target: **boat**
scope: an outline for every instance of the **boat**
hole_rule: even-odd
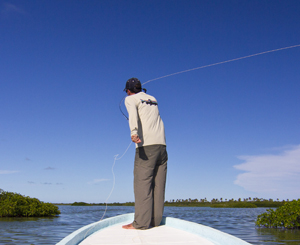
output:
[[[207,226],[192,222],[172,217],[163,217],[162,221],[160,226],[144,230],[138,230],[134,229],[130,230],[122,228],[122,225],[132,222],[134,218],[134,213],[128,213],[109,218],[87,225],[75,231],[60,241],[56,245],[105,245],[136,244],[155,244],[162,245],[166,244],[171,245],[193,245],[197,244],[206,245],[249,245],[250,243],[231,235]]]

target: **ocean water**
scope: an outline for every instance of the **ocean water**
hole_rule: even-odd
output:
[[[178,218],[206,225],[238,237],[252,244],[280,245],[284,244],[289,245],[300,245],[300,230],[269,229],[265,228],[259,228],[255,227],[255,221],[258,215],[266,211],[266,208],[242,209],[193,207],[165,207],[164,215],[166,216]],[[59,217],[45,218],[0,218],[0,245],[11,245],[15,244],[30,245],[55,244],[68,235],[81,227],[100,220],[106,207],[100,206],[59,206],[61,213]],[[117,215],[134,212],[134,207],[109,206],[104,218],[112,217]]]

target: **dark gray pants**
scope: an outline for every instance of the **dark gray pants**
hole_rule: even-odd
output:
[[[135,205],[135,217],[133,225],[136,229],[147,229],[151,226],[157,226],[161,223],[164,207],[164,200],[168,157],[165,145],[151,145],[137,148],[136,151],[134,166],[134,183]]]

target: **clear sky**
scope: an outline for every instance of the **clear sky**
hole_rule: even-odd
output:
[[[127,78],[138,77],[142,83],[162,76],[189,69],[266,51],[300,44],[300,1],[254,0],[249,1],[197,0],[155,0],[135,1],[111,0],[107,1],[15,0],[0,0],[0,188],[6,191],[16,192],[48,202],[69,202],[80,201],[97,203],[106,201],[113,186],[112,168],[115,154],[122,155],[131,141],[128,123],[119,110],[119,103],[125,95],[123,91]],[[147,92],[156,97],[165,125],[169,157],[166,196],[166,200],[194,198],[216,198],[231,199],[254,197],[280,199],[300,199],[300,47],[296,47],[188,72],[153,81],[146,84]],[[115,185],[108,202],[120,202],[133,201],[133,163],[135,147],[133,143],[125,155],[114,165]],[[121,104],[122,110],[127,114],[125,106]]]

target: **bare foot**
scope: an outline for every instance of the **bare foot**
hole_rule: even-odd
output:
[[[123,225],[122,228],[124,229],[135,229],[132,224],[133,223],[127,225]]]

